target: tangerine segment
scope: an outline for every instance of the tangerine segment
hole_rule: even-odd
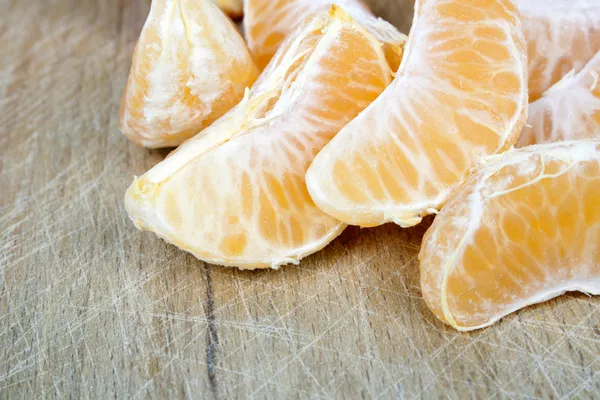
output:
[[[545,301],[568,291],[582,291],[592,294],[600,294],[600,140],[583,140],[531,146],[490,158],[485,164],[453,197],[440,213],[424,237],[420,254],[422,291],[427,304],[438,318],[459,330],[472,330],[490,325],[504,316],[528,305]]]
[[[245,36],[251,53],[260,69],[264,68],[271,59],[287,35],[307,16],[313,13],[328,9],[333,2],[329,0],[246,0],[244,6],[244,18]],[[374,17],[367,5],[360,0],[336,0],[335,4],[341,7],[351,15],[380,41],[384,43],[384,50],[392,68],[395,72],[401,60],[401,54],[398,50],[403,47],[406,37],[390,24],[381,19]]]
[[[133,183],[126,193],[126,210],[138,228],[154,232],[166,240],[208,262],[247,269],[271,267],[297,262],[303,257],[319,250],[341,233],[345,225],[319,210],[308,195],[304,179],[306,169],[319,150],[347,123],[379,95],[391,81],[392,75],[379,42],[341,10],[335,8],[329,13],[320,13],[309,17],[283,45],[271,63],[241,103],[205,131],[184,144],[170,156]]]
[[[503,151],[513,145],[524,124],[527,104],[526,51],[517,8],[512,0],[418,0],[415,17],[400,68],[393,82],[378,99],[342,130],[316,157],[307,174],[307,184],[312,198],[320,208],[330,215],[346,223],[368,227],[392,221],[404,227],[417,225],[425,215],[437,212],[452,192],[457,189],[482,157]]]
[[[525,38],[528,46],[529,78],[529,101],[533,102],[541,97],[543,93],[556,83],[566,74],[574,69],[578,72],[600,49],[600,3],[596,0],[516,0],[521,13]]]
[[[241,18],[243,15],[243,0],[215,0],[218,6],[228,15],[233,18]]]
[[[600,52],[578,73],[573,72],[567,75],[544,94],[544,96],[530,105],[528,123],[516,144],[520,147],[531,144],[568,140],[600,137]]]
[[[234,25],[211,0],[154,0],[148,17],[134,52],[132,67],[122,101],[120,120],[120,130],[136,144],[152,148],[177,146],[209,125],[239,102],[243,97],[245,88],[251,86],[258,73],[245,44]]]

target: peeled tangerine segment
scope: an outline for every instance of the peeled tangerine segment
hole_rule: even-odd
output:
[[[600,52],[578,73],[573,72],[567,75],[544,94],[544,96],[530,105],[528,123],[518,141],[518,147],[532,144],[558,141],[591,138],[600,138]]]
[[[200,135],[188,141],[166,159],[133,183],[126,193],[126,210],[138,228],[154,232],[166,240],[208,262],[249,269],[293,263],[325,246],[343,230],[345,225],[319,210],[308,195],[304,179],[306,169],[319,150],[347,123],[379,95],[391,81],[392,76],[379,42],[341,10],[334,7],[331,12],[318,13],[309,18],[288,39],[242,102]]]
[[[316,157],[307,174],[308,189],[315,203],[328,214],[346,223],[368,227],[392,221],[404,227],[417,225],[425,215],[435,213],[443,205],[450,194],[458,188],[482,157],[504,151],[514,144],[524,124],[527,101],[526,52],[518,11],[512,0],[420,0],[416,2],[415,17],[400,68],[393,82],[375,102],[343,129]]]
[[[577,72],[600,50],[600,0],[517,0],[517,4],[521,13],[524,32],[528,47],[529,77],[529,96],[530,102],[537,100],[547,90],[573,69]]]
[[[529,305],[545,301],[569,291],[581,291],[596,295],[600,294],[600,140],[589,139],[531,146],[490,158],[480,170],[470,178],[441,211],[424,237],[420,254],[422,291],[427,304],[438,318],[459,330],[471,330],[484,327],[517,310]]]
[[[260,68],[264,68],[271,59],[283,41],[305,17],[316,12],[327,10],[334,3],[346,11],[379,40],[384,43],[384,49],[392,70],[396,71],[402,56],[401,50],[407,37],[398,31],[395,27],[382,19],[375,17],[364,2],[360,0],[337,0],[333,2],[329,0],[246,0],[244,4],[244,18],[245,36],[252,55]]]
[[[135,49],[131,70],[121,105],[120,130],[136,144],[152,148],[176,146],[199,132],[237,104],[243,97],[246,88],[252,85],[258,73],[257,69],[242,38],[233,24],[211,0],[153,0],[150,12]]]

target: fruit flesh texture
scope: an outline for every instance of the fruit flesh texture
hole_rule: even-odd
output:
[[[288,263],[297,263],[299,259],[322,248],[340,233],[345,225],[321,212],[310,199],[304,181],[305,171],[316,153],[348,122],[378,96],[391,81],[392,75],[379,42],[338,8],[328,13],[317,14],[309,18],[286,42],[242,102],[204,132],[184,144],[165,160],[133,183],[126,193],[126,210],[138,228],[153,231],[166,240],[208,262],[248,269],[279,266]]]
[[[517,0],[522,19],[524,34],[528,45],[529,81],[529,98],[531,103],[541,97],[543,93],[573,69],[577,72],[583,68],[586,64],[600,49],[600,3],[596,0]]]
[[[177,146],[209,125],[243,99],[245,88],[251,86],[258,73],[245,44],[234,25],[211,0],[154,0],[147,20],[135,50],[131,70],[122,102],[120,120],[120,129],[126,136],[139,145],[152,148]]]
[[[241,18],[243,15],[243,0],[216,0],[217,5],[228,15],[233,18]]]
[[[436,213],[450,195],[464,180],[482,157],[504,151],[513,145],[524,124],[527,103],[525,47],[517,9],[512,1],[471,0],[467,3],[457,0],[447,1],[417,1],[415,18],[400,68],[393,82],[375,102],[343,129],[316,157],[307,174],[307,184],[312,198],[322,210],[345,223],[367,227],[393,222],[405,227],[417,225],[425,215]]]
[[[244,17],[245,36],[251,53],[260,69],[264,68],[273,56],[285,38],[304,18],[313,13],[325,10],[331,7],[332,1],[322,0],[246,0],[244,4]],[[399,50],[403,47],[406,37],[390,24],[381,19],[374,17],[367,6],[360,0],[337,0],[333,2],[351,15],[380,41],[384,43],[384,50],[392,70],[396,71],[400,63],[402,54]]]
[[[440,213],[424,237],[420,254],[422,291],[427,304],[438,318],[459,330],[471,330],[488,326],[504,316],[525,306],[547,300],[568,291],[582,291],[592,294],[600,294],[600,140],[583,140],[530,146],[493,157],[458,191]]]
[[[600,52],[578,73],[569,74],[556,84],[539,99],[530,105],[528,123],[518,141],[517,147],[540,143],[600,137]]]

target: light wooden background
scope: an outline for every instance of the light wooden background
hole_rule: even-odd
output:
[[[433,318],[420,296],[416,255],[426,225],[408,231],[392,225],[363,231],[352,227],[320,253],[278,271],[242,272],[207,265],[148,234],[139,233],[126,218],[121,197],[135,174],[141,174],[166,156],[166,151],[146,151],[131,144],[117,131],[119,100],[128,71],[131,52],[150,5],[147,0],[0,0],[0,398],[401,398],[591,398],[600,394],[600,300],[574,294],[512,315],[494,327],[471,334],[456,333]],[[411,0],[380,0],[373,9],[407,32],[412,12]]]

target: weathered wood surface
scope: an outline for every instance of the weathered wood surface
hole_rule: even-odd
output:
[[[364,231],[352,227],[326,249],[297,265],[276,271],[242,272],[207,265],[148,234],[139,233],[126,218],[121,197],[134,174],[140,174],[163,158],[167,152],[142,150],[128,142],[117,130],[119,103],[133,47],[150,5],[146,0],[0,0],[0,149],[0,245],[0,398],[248,398],[420,398],[543,398],[594,397],[600,394],[600,300],[574,294],[512,315],[494,327],[471,334],[458,334],[433,318],[420,296],[416,256],[425,226],[407,231],[393,225]],[[410,0],[379,0],[373,9],[405,30],[410,26],[412,7]]]

